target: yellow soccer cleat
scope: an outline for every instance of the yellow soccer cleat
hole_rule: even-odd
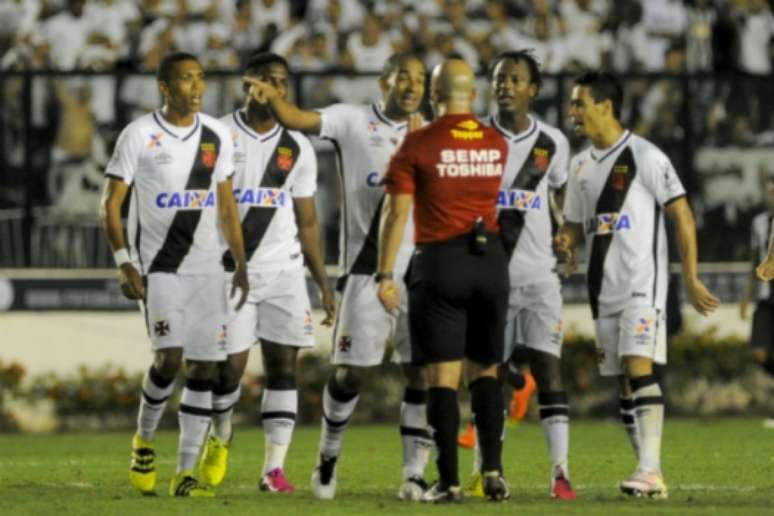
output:
[[[192,470],[185,470],[175,475],[171,481],[169,491],[170,496],[211,498],[215,496],[215,492],[208,486],[199,482],[198,480],[194,478]]]
[[[133,486],[144,495],[153,495],[156,483],[155,452],[152,442],[144,439],[138,434],[134,434],[132,441],[132,457],[130,465],[129,476],[130,481]]]
[[[466,496],[473,497],[484,497],[485,493],[483,487],[483,478],[480,472],[476,471],[471,476],[468,482],[464,487],[463,491]]]
[[[210,435],[199,463],[199,474],[202,481],[212,486],[217,486],[221,484],[227,472],[227,468],[229,449],[229,444],[216,436]]]

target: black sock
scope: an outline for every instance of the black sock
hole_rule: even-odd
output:
[[[460,420],[457,391],[449,388],[439,387],[433,387],[428,390],[427,415],[427,421],[432,430],[433,438],[437,448],[437,464],[440,480],[440,488],[445,489],[451,486],[459,486],[457,446],[457,433],[459,428]]]
[[[478,433],[478,437],[482,460],[482,472],[497,471],[503,472],[501,459],[504,422],[504,403],[502,391],[500,384],[494,377],[481,377],[471,383],[469,387],[471,395],[471,407],[473,412]]]

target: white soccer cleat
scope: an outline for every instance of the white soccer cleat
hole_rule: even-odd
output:
[[[657,499],[666,499],[668,496],[668,490],[661,474],[657,472],[649,472],[637,469],[630,478],[620,483],[620,488],[622,492],[628,495],[638,497],[647,497]]]
[[[311,490],[316,498],[324,500],[331,500],[335,497],[336,487],[336,476],[335,469],[337,457],[326,457],[321,455],[318,464],[314,469],[311,476]]]
[[[423,495],[429,488],[428,484],[420,476],[413,476],[404,480],[399,489],[397,496],[399,500],[406,501],[420,501]]]

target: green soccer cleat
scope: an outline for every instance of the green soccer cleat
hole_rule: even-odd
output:
[[[202,481],[212,486],[217,486],[221,484],[226,474],[228,461],[229,449],[229,444],[216,436],[210,435],[207,440],[205,448],[199,463],[199,474]]]
[[[201,483],[193,477],[193,470],[188,470],[178,473],[171,479],[169,491],[170,496],[187,497],[194,497],[211,498],[215,496],[214,491],[208,486]]]
[[[473,497],[483,498],[485,494],[483,487],[483,477],[479,471],[472,472],[472,474],[467,483],[464,487],[463,491],[466,496]]]
[[[144,495],[153,495],[156,483],[155,452],[152,442],[144,439],[138,434],[134,434],[132,441],[132,456],[129,473],[129,478],[132,485],[134,487]]]

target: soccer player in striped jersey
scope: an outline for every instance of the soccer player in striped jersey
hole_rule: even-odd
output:
[[[638,459],[636,471],[619,486],[624,493],[637,496],[667,497],[667,488],[662,475],[660,458],[664,413],[662,391],[653,372],[653,363],[666,364],[665,309],[669,268],[664,213],[675,223],[686,291],[690,302],[700,314],[705,315],[716,309],[720,302],[698,278],[695,222],[681,181],[667,156],[650,142],[622,128],[620,118],[623,90],[618,80],[610,74],[590,72],[576,79],[570,102],[570,116],[575,132],[589,138],[592,145],[572,158],[564,208],[565,222],[554,239],[554,249],[560,260],[572,261],[574,248],[585,240],[588,252],[587,286],[592,314],[595,321],[600,372],[603,376],[617,376],[620,381],[621,407]]]
[[[164,102],[163,107],[132,122],[123,130],[106,171],[107,179],[101,212],[104,226],[120,272],[122,290],[127,297],[140,300],[154,353],[153,364],[144,378],[137,431],[132,440],[133,455],[129,474],[132,485],[145,494],[153,493],[156,481],[154,435],[183,360],[186,379],[179,406],[180,435],[177,468],[169,490],[172,496],[214,497],[214,492],[194,478],[193,471],[211,419],[215,362],[225,359],[225,328],[227,295],[220,261],[219,228],[235,258],[236,268],[231,295],[241,289],[237,309],[246,301],[248,285],[243,241],[231,180],[234,170],[233,143],[229,129],[218,120],[198,112],[205,87],[204,73],[198,60],[191,54],[176,53],[165,56],[156,74]],[[130,186],[133,187],[129,205],[128,242],[124,238],[121,208]]]
[[[369,369],[382,363],[388,340],[396,348],[393,358],[402,364],[407,381],[400,417],[400,427],[403,443],[403,480],[398,495],[401,499],[418,500],[427,486],[422,477],[432,443],[427,430],[426,415],[426,380],[423,369],[411,365],[411,351],[408,328],[407,305],[403,304],[397,316],[386,313],[377,298],[375,281],[378,228],[384,193],[382,178],[390,158],[400,145],[407,131],[422,124],[417,114],[425,89],[425,68],[421,60],[410,54],[393,55],[385,64],[379,82],[383,95],[382,102],[370,105],[337,104],[317,111],[304,111],[289,103],[267,82],[254,81],[253,95],[268,103],[277,119],[285,127],[320,136],[333,142],[338,153],[343,190],[342,236],[344,247],[341,260],[345,274],[334,334],[333,364],[337,365],[324,390],[322,431],[319,450],[319,460],[312,477],[313,493],[320,498],[334,498],[336,486],[335,466],[341,451],[343,432],[356,407],[359,392],[369,377]],[[412,231],[407,229],[394,272],[400,288],[404,288],[403,279],[413,248]]]
[[[498,55],[494,61],[490,73],[493,96],[497,103],[497,113],[491,117],[491,124],[507,139],[509,156],[498,201],[501,235],[509,260],[510,292],[503,362],[508,363],[517,346],[525,346],[529,365],[537,385],[541,420],[552,463],[549,490],[552,497],[560,499],[575,499],[575,493],[569,482],[568,456],[569,440],[569,407],[561,376],[562,314],[561,286],[556,270],[556,260],[552,250],[551,203],[556,204],[555,191],[563,187],[567,179],[569,143],[560,131],[529,114],[530,103],[538,94],[542,82],[538,63],[529,51],[510,51]],[[479,476],[474,474],[474,482]]]
[[[244,107],[220,119],[231,129],[236,146],[234,154],[235,167],[234,192],[241,218],[251,290],[246,305],[229,320],[227,330],[228,359],[219,364],[219,379],[213,396],[213,423],[205,452],[201,461],[201,478],[211,484],[218,485],[225,475],[229,445],[232,437],[231,418],[240,393],[239,383],[247,362],[250,346],[260,341],[266,382],[261,407],[265,439],[265,458],[259,486],[261,490],[273,492],[293,492],[294,486],[285,478],[284,463],[294,428],[297,410],[296,365],[298,349],[314,346],[313,326],[304,270],[305,261],[322,294],[322,305],[327,313],[323,325],[331,325],[335,312],[335,300],[327,280],[314,199],[317,176],[317,163],[313,147],[305,135],[279,126],[267,107],[248,96]],[[284,98],[287,94],[289,69],[286,60],[277,54],[255,53],[249,60],[244,74],[272,83]],[[227,251],[224,257],[224,265],[230,276],[234,268],[233,256]]]

